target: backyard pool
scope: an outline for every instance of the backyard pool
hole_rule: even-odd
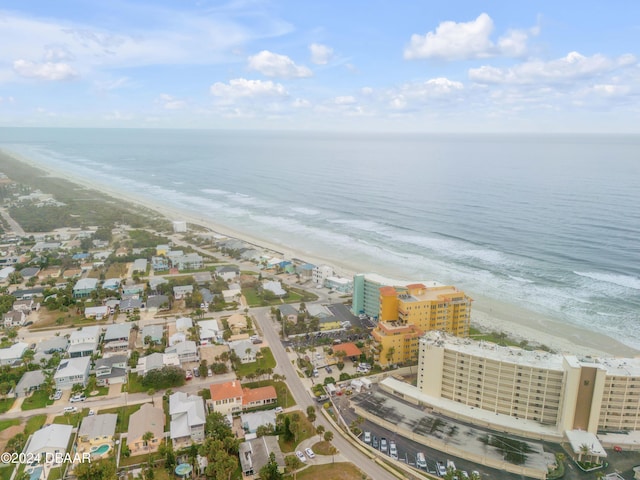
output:
[[[106,453],[110,450],[111,446],[108,444],[103,444],[101,445],[96,447],[92,447],[90,452],[92,455],[96,455],[96,456],[105,454]]]

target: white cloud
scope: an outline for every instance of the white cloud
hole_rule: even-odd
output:
[[[333,50],[332,48],[322,44],[312,43],[309,48],[311,55],[311,61],[315,64],[322,65],[326,65],[332,59],[333,55]]]
[[[229,80],[229,83],[217,82],[210,87],[211,94],[222,99],[231,100],[244,98],[263,97],[286,97],[288,93],[283,85],[272,81],[250,80],[242,78]]]
[[[168,94],[161,94],[158,99],[157,102],[162,105],[164,109],[171,110],[177,110],[185,108],[187,105],[187,101],[178,99]]]
[[[592,87],[592,91],[597,94],[601,96],[608,97],[614,97],[625,96],[631,92],[631,88],[627,85],[603,84],[597,84]]]
[[[60,62],[50,62],[38,63],[21,59],[13,61],[13,70],[19,75],[23,77],[40,79],[45,80],[51,80],[55,81],[72,79],[78,75],[77,73],[69,64]]]
[[[312,106],[311,102],[305,99],[296,98],[291,105],[295,108],[308,108]]]
[[[415,82],[403,84],[399,88],[388,90],[384,96],[388,99],[388,105],[395,110],[402,110],[413,106],[430,102],[436,102],[453,100],[457,99],[464,89],[464,85],[461,82],[453,81],[443,77],[438,77],[422,82]]]
[[[614,59],[598,54],[588,57],[584,56],[577,52],[570,52],[566,57],[546,62],[541,60],[532,60],[507,68],[501,68],[490,66],[485,66],[469,69],[469,78],[473,81],[486,84],[524,84],[545,83],[549,84],[570,82],[580,79],[596,77],[619,69],[637,64],[637,59],[632,55],[623,55]]]
[[[268,77],[295,78],[302,78],[311,77],[313,74],[310,69],[304,66],[298,66],[287,56],[278,54],[265,50],[248,58],[248,67],[252,70],[258,71]]]
[[[374,92],[373,88],[369,87],[362,87],[361,89],[361,93],[366,96],[372,95]]]
[[[356,103],[356,101],[355,97],[351,96],[338,96],[333,99],[333,103],[337,105],[352,105]]]
[[[488,14],[482,13],[474,20],[467,22],[444,21],[439,24],[435,32],[431,31],[424,35],[415,34],[411,36],[410,44],[404,49],[404,59],[413,59],[432,58],[446,60],[461,60],[479,58],[485,58],[498,55],[516,57],[524,55],[527,51],[527,41],[531,35],[536,35],[539,30],[538,26],[527,30],[510,30],[494,44],[490,37],[494,29],[494,22]]]

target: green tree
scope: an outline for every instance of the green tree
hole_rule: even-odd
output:
[[[269,460],[267,464],[260,469],[259,475],[261,480],[279,480],[283,479],[283,476],[279,469],[274,452],[271,452],[269,456]]]
[[[332,431],[326,431],[324,434],[324,440],[328,442],[332,441],[334,436]]]
[[[149,451],[149,463],[151,460],[151,449],[149,444],[154,437],[154,434],[150,431],[148,431],[143,434],[142,439],[145,445]]]
[[[76,465],[75,474],[78,480],[112,480],[117,477],[115,463],[110,459],[106,459],[102,460],[89,462],[83,462]]]

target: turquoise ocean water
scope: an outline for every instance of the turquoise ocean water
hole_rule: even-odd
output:
[[[103,129],[0,129],[0,147],[39,162],[174,207],[190,210],[217,223],[290,248],[370,267],[366,270],[405,279],[432,279],[454,284],[472,294],[520,305],[567,323],[605,333],[640,349],[640,136],[522,135],[411,135]]]

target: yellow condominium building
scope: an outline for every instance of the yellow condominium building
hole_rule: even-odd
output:
[[[513,347],[501,347],[491,343],[458,338],[439,332],[429,332],[419,340],[418,389],[426,395],[517,418],[532,420],[544,425],[554,426],[559,433],[569,430],[581,430],[590,432],[632,430],[640,430],[640,359],[598,358],[553,354],[540,351],[528,351]]]
[[[383,366],[411,361],[416,358],[419,332],[434,330],[440,330],[462,337],[468,336],[472,300],[454,286],[436,286],[428,287],[423,284],[417,283],[402,287],[380,286],[380,311],[378,324],[371,334],[378,343],[378,361]]]

